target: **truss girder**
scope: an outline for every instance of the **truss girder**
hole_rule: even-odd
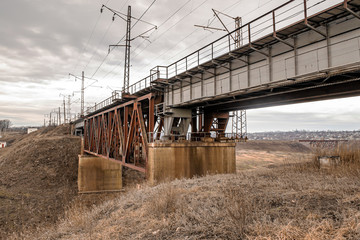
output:
[[[154,107],[156,95],[151,93],[128,102],[104,111],[92,116],[88,116],[85,120],[84,125],[84,150],[86,153],[101,157],[118,162],[124,166],[146,173],[148,133],[154,131]]]

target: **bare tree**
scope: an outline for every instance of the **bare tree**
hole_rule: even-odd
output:
[[[0,132],[2,132],[7,129],[10,128],[11,124],[11,121],[7,119],[3,119],[5,120],[0,120]]]

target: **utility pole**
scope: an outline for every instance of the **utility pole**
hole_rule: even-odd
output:
[[[127,23],[126,36],[125,55],[124,74],[124,81],[123,92],[127,91],[129,87],[130,69],[130,44],[131,38],[130,40],[131,34],[131,6],[128,6]]]
[[[46,120],[48,116],[48,114],[44,114],[44,127],[46,127]]]
[[[112,19],[115,20],[115,16],[117,16],[124,20],[127,24],[126,31],[125,45],[121,45],[117,44],[113,45],[109,45],[109,54],[110,52],[110,48],[113,47],[125,47],[125,52],[124,73],[124,77],[123,88],[122,92],[124,93],[128,93],[130,78],[130,53],[131,41],[132,41],[139,37],[144,38],[148,38],[148,36],[143,35],[147,33],[154,29],[157,29],[157,26],[134,17],[131,14],[131,6],[128,6],[128,9],[127,14],[124,14],[119,12],[104,5],[102,5],[100,12],[102,13],[104,8],[108,9],[110,11],[114,14]],[[131,23],[131,19],[136,19],[136,20],[153,26],[153,27],[139,35],[134,38],[131,38],[131,30],[132,28]]]
[[[65,101],[65,97],[64,95],[63,101],[63,105],[64,119],[64,123],[66,123],[66,106]]]
[[[50,112],[49,122],[49,126],[53,125],[52,124],[52,114],[51,116],[52,112]]]
[[[209,29],[213,30],[226,31],[230,36],[233,39],[235,46],[236,49],[241,47],[243,45],[242,26],[242,18],[240,17],[233,17],[216,10],[212,9],[212,10],[224,28],[225,29],[211,27],[207,26],[195,25],[196,27],[200,27],[204,29]],[[247,140],[247,127],[246,110],[240,110],[238,111],[233,111],[232,122],[232,133],[235,134],[235,137],[238,138]],[[235,23],[235,37],[233,36],[220,17],[219,14],[221,14],[229,18],[230,18],[234,19]]]
[[[84,117],[84,77],[85,79],[84,75],[84,71],[82,71],[82,78],[81,93],[81,112],[80,117]]]
[[[71,95],[66,96],[68,97],[67,108],[68,122],[69,124],[71,121]]]
[[[222,25],[223,26],[223,30],[222,28],[218,28],[207,26],[198,25],[194,25],[195,27],[199,27],[205,29],[221,31],[225,31],[229,33],[231,38],[233,39],[236,48],[242,47],[241,46],[243,45],[242,32],[242,28],[241,30],[242,24],[242,18],[240,17],[233,17],[221,12],[214,9],[212,9],[213,12],[216,17]],[[232,35],[230,31],[227,27],[224,22],[220,17],[220,14],[232,19],[235,21],[235,37]]]
[[[81,87],[80,91],[81,95],[80,104],[81,104],[80,111],[80,118],[83,118],[85,114],[85,109],[84,98],[85,90],[86,88],[91,86],[93,83],[86,87],[85,86],[85,76],[84,71],[82,71],[81,82]],[[75,82],[78,78],[79,79],[81,78],[73,74],[69,73],[69,76],[73,76],[75,78]],[[95,80],[96,82],[99,80],[92,79]],[[74,91],[73,94],[74,96]],[[91,79],[90,77],[89,79]]]
[[[241,28],[242,24],[242,18],[240,17],[236,17],[235,19],[234,17],[235,23],[235,29],[237,29],[235,33],[235,47],[238,48],[242,46],[243,44],[243,40]]]
[[[61,115],[60,106],[58,109],[58,117],[59,125],[61,125]]]
[[[64,121],[64,125],[66,122],[66,99],[65,101],[66,96],[62,94],[61,94],[63,97],[63,111]]]

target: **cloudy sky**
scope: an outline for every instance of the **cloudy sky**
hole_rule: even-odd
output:
[[[86,79],[85,105],[90,106],[110,96],[111,92],[116,89],[122,89],[124,48],[116,48],[108,55],[108,45],[118,43],[125,33],[126,23],[118,17],[113,22],[111,12],[106,10],[100,13],[102,4],[126,14],[128,4],[132,6],[132,16],[139,17],[148,9],[142,19],[158,26],[157,30],[149,33],[149,40],[138,38],[132,42],[131,59],[131,84],[149,75],[149,70],[158,65],[167,65],[194,51],[224,34],[223,32],[210,32],[193,26],[194,24],[205,25],[210,24],[214,27],[220,27],[218,21],[214,19],[211,9],[214,8],[232,16],[242,16],[245,23],[256,17],[285,2],[280,0],[228,0],[224,1],[210,0],[91,0],[2,0],[0,11],[0,119],[9,118],[15,126],[43,124],[45,115],[62,105],[63,95],[71,95],[71,112],[79,113],[79,104],[81,83],[68,73],[81,76],[81,71],[85,71]],[[248,130],[252,132],[261,131],[307,129],[312,130],[349,130],[360,129],[360,97],[337,100],[253,110],[248,110]],[[137,36],[152,26],[139,22],[132,30],[132,36]],[[224,17],[225,23],[232,29],[232,19]],[[339,2],[335,0],[326,0],[328,4]]]

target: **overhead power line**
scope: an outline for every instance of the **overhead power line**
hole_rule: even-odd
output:
[[[189,3],[194,0],[189,0],[182,5],[174,12],[164,21],[158,26],[158,30],[159,29],[165,24],[180,11]],[[104,75],[104,79],[105,78],[109,75],[115,71],[115,69],[119,68],[120,65],[117,65],[110,71]],[[145,42],[147,41],[145,40],[144,40],[134,48],[134,50],[130,51],[133,53]],[[122,41],[125,36],[118,42],[118,44]],[[151,36],[153,33],[150,34],[150,35]],[[147,13],[147,10],[146,11]]]
[[[86,70],[88,66],[92,60],[97,50],[104,40],[106,35],[107,35],[113,23],[114,22],[111,22],[108,27],[106,31],[104,33],[98,44],[94,49],[92,54],[89,60],[85,66],[84,69]]]
[[[82,54],[79,54],[77,61],[74,68],[73,72],[75,72],[79,64],[80,60],[80,59],[86,50],[87,46],[88,47],[91,40],[93,36],[98,24],[101,17],[101,14],[99,14],[94,26],[93,27],[91,31],[91,33],[86,43],[83,47],[81,53]],[[104,4],[108,4],[110,1],[111,0],[106,0],[108,1]]]
[[[143,17],[154,4],[157,0],[154,0],[147,8],[139,18],[136,18],[131,16],[131,18],[136,19],[136,22],[131,26],[130,30],[140,21],[151,25],[156,27],[155,25],[142,20]],[[92,76],[93,78],[96,74],[102,66],[109,55],[109,53],[115,48],[112,48],[104,58],[101,63],[96,70]],[[125,15],[123,13],[119,13],[119,11],[114,10],[107,7],[103,5],[103,7],[105,7],[112,11],[114,11],[119,14],[121,15]],[[125,38],[126,34],[115,44],[116,45],[117,45]]]
[[[101,14],[99,14],[95,24],[91,32],[90,36],[87,41],[85,45],[84,45],[82,50],[78,57],[77,61],[74,68],[73,72],[75,72],[79,64],[80,60],[80,59],[84,53],[90,42],[90,41],[92,38],[94,34],[94,32],[98,24],[101,17]]]
[[[204,0],[202,3],[192,10],[187,14],[183,17],[170,27],[168,28],[161,34],[156,38],[148,45],[141,51],[137,54],[136,53],[135,57],[142,53],[149,45],[155,42],[168,32],[168,31],[174,27],[182,21],[191,14],[207,2],[209,0]]]

